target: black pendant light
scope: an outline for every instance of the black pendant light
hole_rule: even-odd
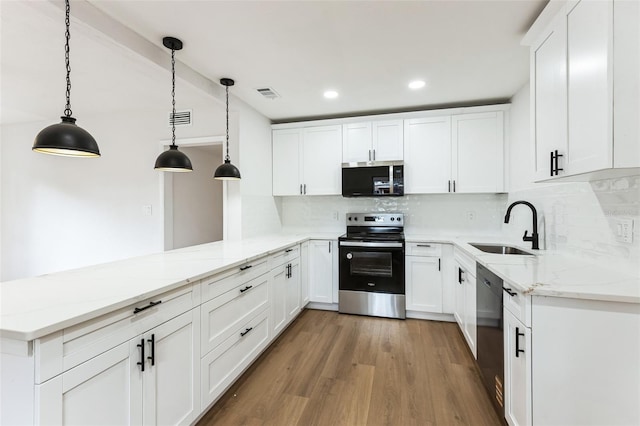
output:
[[[66,0],[66,15],[65,22],[66,26],[65,37],[66,86],[66,103],[64,114],[61,118],[62,122],[58,124],[50,125],[39,132],[34,141],[32,149],[33,151],[55,155],[75,157],[100,157],[99,149],[96,141],[87,131],[79,127],[75,123],[76,119],[72,117],[72,113],[70,101],[71,82],[70,77],[70,49],[69,45],[70,35],[70,1]]]
[[[179,39],[171,37],[163,37],[163,45],[171,50],[172,78],[172,114],[171,118],[172,130],[172,142],[168,150],[160,154],[156,160],[154,168],[157,170],[171,172],[190,172],[193,170],[191,162],[187,156],[178,150],[178,147],[175,143],[175,115],[176,111],[175,106],[175,51],[182,49],[183,44]]]
[[[214,177],[215,179],[224,180],[240,180],[241,178],[240,172],[237,167],[231,164],[229,154],[229,87],[234,85],[234,80],[227,78],[221,78],[220,83],[224,86],[226,86],[226,154],[224,163],[215,170]]]

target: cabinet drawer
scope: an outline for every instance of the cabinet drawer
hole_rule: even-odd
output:
[[[249,318],[255,316],[258,312],[267,308],[269,300],[269,275],[265,274],[248,282],[244,283],[225,293],[203,304],[201,308],[201,349],[203,356],[233,334],[238,327]]]
[[[201,294],[203,303],[221,295],[229,291],[242,284],[246,283],[268,271],[267,256],[261,258],[237,267],[232,268],[219,274],[206,278],[201,281]]]
[[[46,339],[39,339],[37,346],[37,367],[36,382],[41,383],[106,351],[158,325],[191,309],[198,304],[193,291],[192,285],[188,285],[142,301],[138,303],[65,329],[59,334],[59,338]]]
[[[513,288],[512,288],[508,282],[503,282],[503,304],[505,309],[507,310],[526,326],[531,328],[531,296]]]
[[[298,245],[288,247],[288,248],[272,255],[270,259],[271,266],[270,264],[271,269],[272,269],[290,261],[300,256],[300,246]]]
[[[203,410],[219,397],[226,389],[263,350],[269,342],[269,322],[268,309],[241,326],[221,344],[202,358],[201,363],[201,398]]]
[[[417,243],[406,243],[406,256],[441,256],[442,250],[442,245],[438,243],[424,242]]]

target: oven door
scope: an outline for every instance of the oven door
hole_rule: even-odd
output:
[[[345,290],[397,294],[405,294],[404,242],[374,242],[352,241],[340,241],[339,252],[340,259],[339,264],[339,290]]]

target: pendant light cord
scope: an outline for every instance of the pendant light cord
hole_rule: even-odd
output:
[[[175,146],[175,122],[176,110],[175,103],[176,105],[175,98],[175,49],[171,49],[172,76],[172,93],[171,91],[172,99],[172,114],[171,118],[172,128],[172,146]]]
[[[226,154],[225,161],[230,161],[229,150],[229,86],[226,86]]]
[[[70,37],[70,1],[66,0],[66,17],[65,22],[66,26],[65,37],[65,51],[66,73],[66,104],[65,108],[64,113],[66,117],[71,117],[72,113],[70,101],[71,87],[70,72],[71,74],[70,59],[70,47],[69,43]]]

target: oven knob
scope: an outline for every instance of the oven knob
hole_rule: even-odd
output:
[[[401,218],[399,217],[398,216],[397,221],[401,221]]]
[[[396,219],[393,217],[391,217],[391,221],[394,221]]]
[[[347,253],[346,256],[347,259],[350,260],[351,260],[353,256],[352,253]]]
[[[347,219],[350,221],[353,219],[350,217]]]
[[[358,221],[358,217],[355,217],[354,220],[357,221]]]

